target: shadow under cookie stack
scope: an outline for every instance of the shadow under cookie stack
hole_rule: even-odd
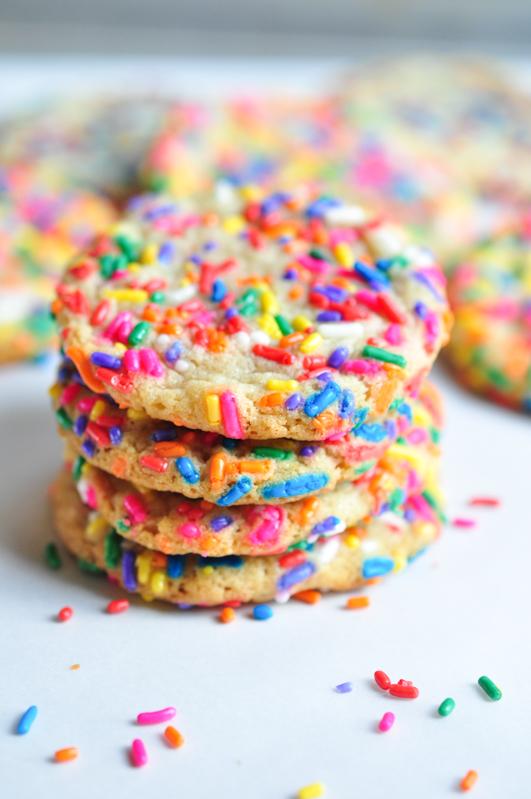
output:
[[[53,306],[65,356],[51,392],[65,449],[65,464],[53,488],[55,522],[60,538],[86,569],[103,572],[127,590],[187,607],[316,598],[318,591],[347,591],[408,565],[438,534],[442,518],[438,479],[441,403],[436,391],[425,378],[447,336],[450,322],[442,273],[429,252],[408,242],[402,229],[358,206],[311,194],[306,188],[260,196],[251,188],[238,189],[223,185],[210,195],[184,199],[147,195],[132,199],[123,218],[68,265]]]

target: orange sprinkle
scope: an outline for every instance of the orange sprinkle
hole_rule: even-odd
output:
[[[269,458],[264,460],[256,461],[239,461],[239,471],[242,473],[261,475],[268,474],[270,471],[270,462]]]
[[[284,398],[283,394],[279,392],[272,392],[272,393],[262,396],[258,403],[262,407],[272,407],[279,406],[283,404]]]
[[[367,596],[363,596],[361,597],[352,597],[348,599],[346,608],[350,610],[355,609],[361,609],[370,606],[370,598]]]
[[[197,438],[197,434],[193,431],[188,431],[181,436],[181,440],[183,444],[190,445],[191,445],[195,442]]]
[[[56,315],[63,309],[64,305],[63,301],[58,298],[53,301],[51,308],[52,312],[55,316]]]
[[[305,333],[299,332],[295,332],[282,337],[279,342],[279,346],[282,348],[287,348],[301,343],[306,337]]]
[[[225,474],[226,462],[224,454],[220,453],[216,453],[213,457],[210,466],[210,481],[212,486],[218,487],[222,484]]]
[[[309,590],[309,589],[297,593],[293,595],[293,598],[297,600],[311,605],[316,604],[321,600],[322,596],[320,592],[316,590]]]
[[[381,583],[383,578],[381,577],[374,577],[366,580],[365,583],[367,585],[375,585]]]
[[[157,322],[160,320],[161,316],[160,310],[149,305],[145,307],[145,308],[142,314],[141,318],[146,321],[151,322]]]
[[[112,474],[119,478],[123,478],[127,470],[127,459],[123,457],[116,457],[111,467]]]
[[[208,212],[203,215],[202,223],[206,226],[217,226],[219,223],[219,216],[212,212]]]
[[[338,417],[330,411],[324,411],[314,418],[314,425],[322,434],[328,433],[335,428],[338,424]]]
[[[172,726],[168,726],[165,731],[165,737],[174,747],[178,748],[183,745],[185,740],[183,736]]]
[[[471,769],[467,774],[462,780],[460,785],[463,791],[467,791],[471,789],[477,780],[478,776],[477,772]]]
[[[185,446],[178,442],[163,441],[155,443],[154,454],[159,457],[183,457],[187,451]]]
[[[93,373],[90,361],[79,347],[75,346],[70,346],[67,349],[65,354],[73,361],[86,385],[92,390],[97,393],[105,393],[107,390],[105,386]]]
[[[218,543],[218,538],[215,536],[208,536],[201,540],[201,546],[204,551],[209,551],[213,549]]]
[[[161,552],[153,551],[152,556],[151,565],[155,568],[165,569],[167,565],[167,556]]]
[[[183,330],[182,327],[177,324],[172,324],[165,322],[159,326],[158,331],[161,334],[174,335],[178,336],[182,334]]]
[[[220,621],[224,623],[229,623],[235,620],[236,616],[234,609],[230,607],[225,607],[221,612],[220,617]]]
[[[290,291],[289,292],[289,298],[293,300],[295,300],[299,299],[303,296],[304,292],[304,288],[299,285],[295,285],[297,286],[292,287]]]
[[[320,500],[316,497],[309,497],[304,503],[299,514],[299,521],[301,525],[305,525],[309,524],[314,517],[320,505]]]
[[[79,753],[77,747],[69,747],[64,749],[56,751],[55,756],[57,762],[65,762],[77,758]]]
[[[76,670],[80,668],[80,664],[75,664],[70,667],[70,670]]]

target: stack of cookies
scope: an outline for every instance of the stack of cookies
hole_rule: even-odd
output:
[[[185,606],[285,600],[312,590],[347,590],[405,566],[437,536],[442,516],[438,488],[440,402],[436,391],[425,379],[441,346],[447,341],[450,321],[442,273],[429,252],[408,242],[401,228],[358,206],[314,194],[306,187],[264,196],[251,187],[237,188],[222,183],[211,195],[176,199],[153,194],[133,198],[124,217],[69,264],[53,306],[65,355],[52,394],[61,435],[65,441],[65,464],[52,492],[58,535],[86,568],[103,571],[127,590]]]

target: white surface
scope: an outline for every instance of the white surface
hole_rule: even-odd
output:
[[[529,797],[527,760],[530,723],[529,633],[531,544],[529,504],[531,465],[531,420],[468,396],[441,373],[437,376],[447,398],[448,422],[444,440],[444,480],[449,500],[449,515],[475,516],[479,526],[470,532],[449,527],[440,541],[405,571],[370,589],[372,607],[362,611],[344,611],[346,596],[331,595],[312,608],[295,602],[275,607],[273,620],[256,623],[243,608],[232,625],[219,625],[216,611],[181,611],[133,599],[129,612],[115,617],[104,614],[107,602],[123,593],[104,580],[84,575],[67,558],[60,572],[50,572],[43,562],[43,546],[53,535],[45,491],[60,463],[60,446],[45,392],[53,377],[53,368],[27,365],[0,369],[0,589],[1,595],[0,702],[0,794],[11,799],[135,799],[142,797],[181,797],[185,799],[293,799],[300,786],[324,781],[327,799],[417,799],[439,799],[457,794],[459,780],[472,768],[481,774],[473,795],[485,799]],[[75,84],[89,84],[89,70],[33,69],[0,62],[3,98]],[[136,714],[174,704],[179,711],[174,723],[187,740],[181,750],[170,750],[161,739],[164,726],[137,729]],[[393,699],[376,689],[371,676],[376,669],[384,669],[394,680],[411,678],[420,689],[420,698],[412,702]],[[134,770],[127,755],[132,741],[141,736],[151,758],[148,767]],[[494,704],[479,690],[476,679],[485,673],[504,689],[503,700]],[[34,703],[40,712],[27,737],[14,734],[21,714]],[[500,497],[501,509],[469,509],[467,500],[478,494]],[[52,762],[55,749],[78,745],[79,759],[62,765]],[[445,720],[436,716],[437,705],[449,695],[457,701],[455,712]],[[398,717],[391,733],[377,733],[377,722],[388,709]],[[63,625],[54,620],[59,609],[68,604],[74,608],[74,618]],[[337,695],[334,685],[352,680],[353,693]],[[111,72],[109,82],[123,80],[123,69]]]

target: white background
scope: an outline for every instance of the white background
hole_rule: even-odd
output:
[[[43,562],[43,547],[53,534],[46,490],[60,464],[61,452],[46,391],[53,379],[53,364],[3,367],[0,373],[0,794],[11,799],[135,799],[139,797],[181,797],[185,799],[292,799],[303,785],[323,781],[328,799],[417,799],[439,799],[457,794],[460,779],[472,768],[480,773],[472,795],[487,799],[528,797],[531,678],[530,614],[531,524],[531,420],[469,396],[439,369],[435,377],[447,400],[447,426],[444,435],[444,480],[450,519],[464,515],[478,520],[472,531],[448,526],[441,540],[407,570],[369,589],[372,605],[363,611],[345,611],[345,595],[329,595],[318,605],[273,605],[274,617],[266,622],[253,621],[247,608],[238,609],[235,623],[222,626],[215,610],[180,610],[132,598],[129,612],[113,617],[104,612],[109,600],[124,594],[103,579],[85,575],[65,556],[63,569],[52,573]],[[60,86],[91,83],[105,73],[102,62],[65,71],[63,64],[36,65],[2,61],[2,93],[13,101]],[[179,710],[173,724],[187,739],[181,750],[169,749],[162,739],[164,726],[137,728],[136,714],[170,705]],[[376,689],[371,675],[381,668],[394,679],[411,679],[420,689],[420,698],[410,702],[389,697]],[[128,752],[135,736],[144,739],[151,762],[143,769],[132,768]],[[490,676],[505,692],[500,702],[491,702],[476,685],[482,674]],[[40,712],[28,736],[15,735],[19,716],[34,703]],[[301,64],[294,71],[314,87],[330,73]],[[493,495],[503,502],[499,509],[470,508],[467,503],[476,495]],[[52,756],[57,749],[76,745],[81,753],[76,761],[57,765]],[[236,75],[233,67],[220,70],[222,79],[252,81],[252,70],[242,67]],[[397,715],[394,728],[387,734],[377,732],[377,722],[389,709]],[[457,702],[455,712],[444,720],[436,715],[437,706],[449,695]],[[206,67],[188,65],[185,69],[207,89]],[[74,618],[61,625],[55,615],[64,604],[74,608]],[[333,686],[352,680],[353,692],[340,696]],[[124,66],[114,67],[109,80],[125,81]],[[255,73],[266,84],[262,66]]]

